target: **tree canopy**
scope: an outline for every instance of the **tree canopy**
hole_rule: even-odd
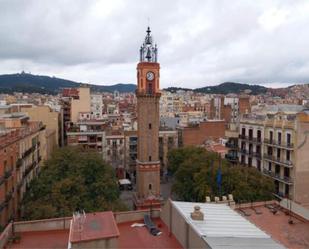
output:
[[[172,190],[179,200],[190,201],[204,202],[207,195],[212,197],[233,194],[235,200],[238,202],[245,201],[243,202],[270,200],[274,191],[274,184],[271,179],[263,175],[256,169],[252,167],[235,166],[231,166],[228,161],[221,159],[218,154],[209,152],[202,148],[190,147],[184,147],[186,148],[175,149],[169,152],[168,159],[170,171],[174,176],[174,183],[172,187]]]
[[[79,210],[84,210],[88,212],[111,210],[117,211],[126,210],[126,206],[119,199],[120,194],[117,181],[112,167],[104,162],[98,153],[86,151],[80,148],[70,147],[66,147],[57,149],[49,160],[47,160],[38,177],[31,182],[23,201],[23,219],[39,219],[55,217],[71,216],[74,211]]]

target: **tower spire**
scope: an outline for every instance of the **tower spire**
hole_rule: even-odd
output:
[[[148,25],[146,32],[147,33],[145,39],[145,40],[140,49],[140,62],[157,62],[158,53],[157,45],[153,45],[153,39],[151,34],[151,30],[149,26]]]

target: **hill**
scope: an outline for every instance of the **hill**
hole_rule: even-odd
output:
[[[249,90],[251,94],[255,95],[265,93],[267,92],[268,88],[258,85],[252,85],[240,83],[229,82],[225,82],[216,86],[211,86],[199,88],[194,89],[194,91],[203,93],[218,94],[225,94],[234,93],[236,94]]]
[[[81,85],[85,85],[84,83],[67,80],[54,77],[35,75],[30,74],[22,72],[23,73],[0,75],[0,93],[8,93],[17,92],[32,93],[53,94],[57,94],[62,88],[73,87],[77,87]],[[113,85],[107,86],[99,85],[87,84],[92,90],[100,92],[111,92],[115,91],[124,92],[134,92],[137,86],[133,84],[124,84],[120,83]]]

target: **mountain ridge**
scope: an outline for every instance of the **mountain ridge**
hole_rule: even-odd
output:
[[[15,92],[32,93],[52,94],[56,94],[60,92],[62,88],[77,87],[84,85],[86,85],[90,87],[92,91],[99,92],[110,92],[119,91],[120,93],[129,92],[135,92],[136,88],[136,84],[126,83],[119,83],[112,85],[98,85],[74,81],[60,78],[41,75],[34,75],[29,73],[21,72],[22,73],[0,75],[0,93],[11,93]],[[175,92],[179,90],[213,94],[226,94],[233,93],[237,94],[245,92],[255,95],[265,93],[269,90],[277,91],[274,89],[265,87],[257,84],[253,85],[249,84],[232,82],[226,82],[213,86],[207,86],[193,89],[178,87],[169,87],[162,90],[173,92]],[[292,85],[281,89],[289,89],[296,85]]]

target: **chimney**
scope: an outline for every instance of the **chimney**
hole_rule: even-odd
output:
[[[200,206],[196,206],[195,205],[194,210],[191,214],[191,218],[194,220],[200,220],[200,221],[204,220],[204,216],[203,212],[200,211]]]

